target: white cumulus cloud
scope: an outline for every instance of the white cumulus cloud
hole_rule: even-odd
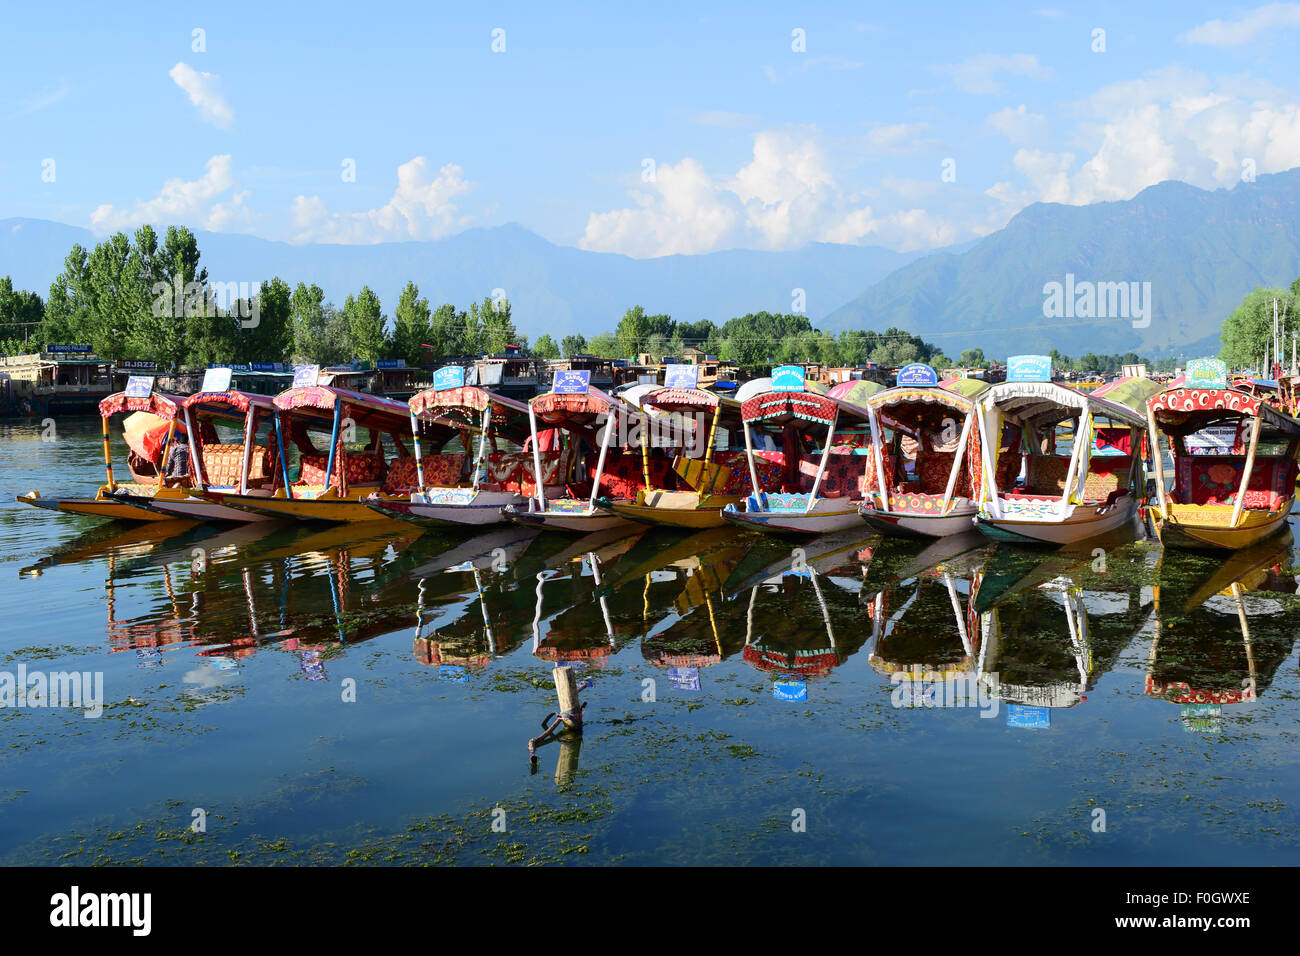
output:
[[[1198,26],[1178,38],[1187,43],[1223,47],[1242,46],[1253,42],[1262,35],[1281,29],[1300,26],[1300,4],[1290,3],[1273,3],[1252,10],[1235,20],[1214,19]]]
[[[234,119],[234,110],[225,100],[220,90],[220,78],[210,73],[197,71],[183,62],[179,62],[169,71],[169,75],[179,88],[187,94],[191,103],[198,109],[201,119],[219,128],[227,129],[232,126]]]
[[[435,172],[425,157],[418,156],[398,167],[396,189],[384,207],[358,212],[330,212],[319,196],[298,195],[292,202],[291,210],[297,241],[360,244],[393,241],[438,239],[464,228],[473,218],[462,214],[454,200],[473,188],[458,165],[446,164]]]
[[[125,229],[147,223],[157,225],[180,224],[195,225],[214,231],[220,231],[252,218],[246,205],[247,191],[233,195],[226,204],[212,203],[214,199],[232,190],[235,184],[230,154],[210,157],[201,178],[191,181],[175,178],[165,181],[157,196],[147,200],[138,200],[129,207],[119,207],[109,204],[99,205],[91,215],[91,228],[101,233]]]

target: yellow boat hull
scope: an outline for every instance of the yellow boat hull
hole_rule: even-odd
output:
[[[146,522],[175,521],[175,516],[157,512],[138,504],[112,496],[106,486],[102,486],[94,498],[43,498],[35,491],[17,497],[17,501],[35,507],[58,512],[115,520]],[[174,489],[162,489],[162,494],[172,493],[185,494]],[[143,486],[127,486],[138,490]],[[153,490],[151,486],[147,493],[152,494]]]
[[[635,502],[628,501],[614,502],[602,507],[620,516],[642,524],[689,529],[706,529],[720,527],[726,525],[720,510],[729,504],[737,504],[744,496],[726,495],[703,495],[691,492],[680,492],[642,491]]]
[[[1158,537],[1164,547],[1198,550],[1212,549],[1233,551],[1248,547],[1285,529],[1290,507],[1278,511],[1266,512],[1246,509],[1242,511],[1239,523],[1234,527],[1232,523],[1233,505],[1196,505],[1168,504],[1166,512],[1153,503],[1150,507],[1150,514]]]
[[[331,492],[315,497],[301,497],[287,498],[280,492],[270,497],[206,491],[203,497],[234,508],[286,520],[350,523],[381,521],[394,522],[393,518],[368,506],[361,493],[340,497]],[[374,489],[365,489],[364,495],[372,494]],[[394,500],[409,500],[393,495]]]

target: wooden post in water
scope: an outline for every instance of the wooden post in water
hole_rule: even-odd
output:
[[[582,721],[581,712],[581,706],[578,696],[576,674],[569,666],[556,666],[552,673],[556,689],[560,715],[564,718],[567,726],[581,728]]]

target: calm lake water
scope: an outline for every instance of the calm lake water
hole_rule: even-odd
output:
[[[30,423],[0,425],[0,672],[102,672],[104,713],[96,720],[73,708],[13,707],[0,710],[0,863],[138,863],[1129,864],[1300,864],[1300,678],[1295,641],[1300,612],[1292,534],[1226,560],[1168,553],[1136,533],[1074,551],[1044,553],[990,545],[977,534],[930,544],[882,540],[864,531],[800,543],[751,538],[735,531],[553,537],[510,528],[462,534],[378,522],[368,527],[116,525],[40,512],[12,502],[17,493],[86,494],[102,479],[96,420],[61,420],[55,442]],[[531,768],[525,745],[555,705],[550,669],[560,660],[578,667],[588,725],[580,743],[549,743]]]

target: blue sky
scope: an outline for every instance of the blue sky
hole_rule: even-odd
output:
[[[1300,165],[1300,4],[1108,3],[1068,6],[1005,5],[992,13],[969,4],[732,4],[566,5],[559,13],[528,5],[435,4],[315,3],[295,13],[276,4],[221,3],[178,12],[176,5],[13,5],[0,24],[0,215],[42,218],[109,231],[149,220],[292,241],[367,242],[438,238],[472,227],[516,221],[558,243],[643,257],[741,247],[781,249],[824,240],[923,250],[988,234],[1031,201],[1092,202],[1127,198],[1156,181],[1176,178],[1208,189],[1233,186],[1248,168],[1261,175]],[[496,29],[504,30],[504,52],[492,50]],[[355,161],[355,181],[345,181],[345,160]]]

